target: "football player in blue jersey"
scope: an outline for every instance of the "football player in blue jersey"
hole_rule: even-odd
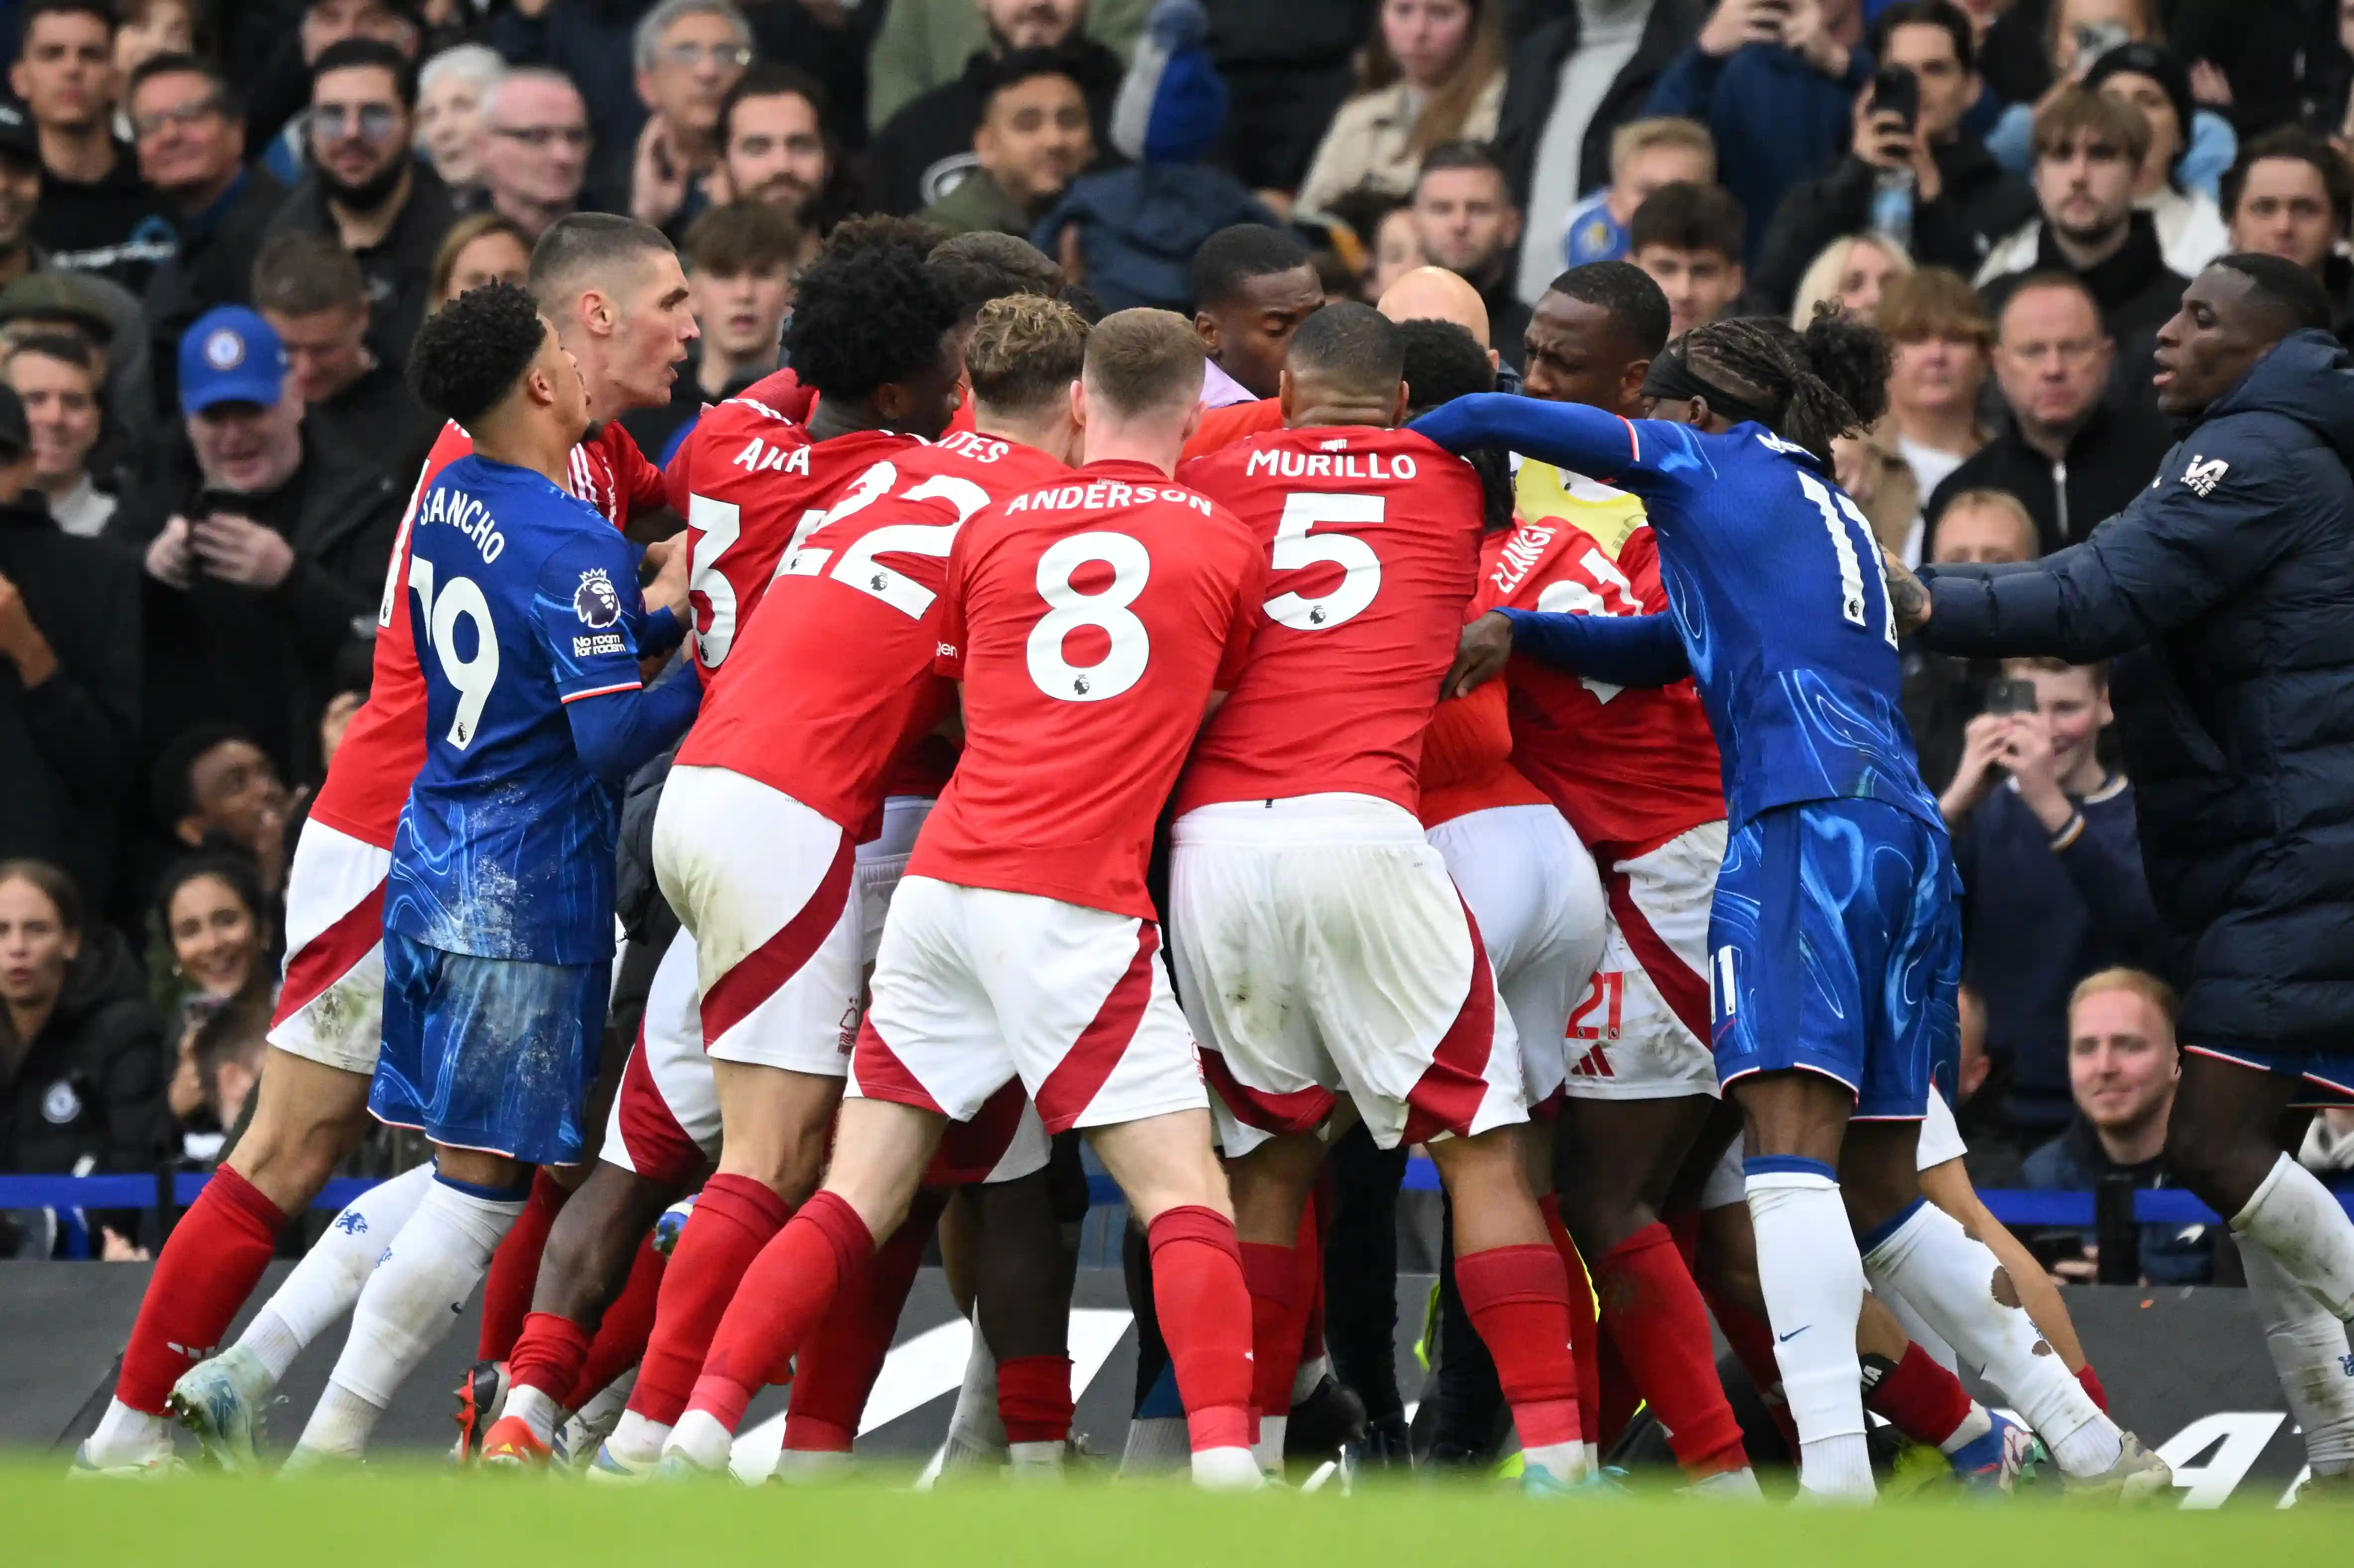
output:
[[[1965,1357],[2009,1390],[2073,1484],[2140,1497],[2164,1489],[2169,1472],[2107,1419],[2045,1347],[1995,1256],[1920,1194],[1914,1147],[1935,1075],[1954,1072],[1960,939],[1950,845],[1899,710],[1898,631],[1873,533],[1832,478],[1831,443],[1882,412],[1889,348],[1873,329],[1824,315],[1803,334],[1772,319],[1729,320],[1688,332],[1654,360],[1645,386],[1650,418],[1500,395],[1461,398],[1413,427],[1451,450],[1500,444],[1638,494],[1648,503],[1671,615],[1630,620],[1500,610],[1467,628],[1450,693],[1497,673],[1515,649],[1602,677],[1597,646],[1654,667],[1680,657],[1694,678],[1719,743],[1730,829],[1709,935],[1714,1044],[1719,1078],[1744,1115],[1746,1193],[1786,1395],[1801,1436],[1801,1487],[1820,1498],[1867,1499],[1872,1494],[1853,1328],[1867,1282],[1906,1299]]]
[[[501,283],[464,294],[426,323],[414,348],[408,377],[422,401],[471,433],[474,452],[445,468],[418,503],[405,594],[428,685],[428,755],[400,820],[387,886],[384,1044],[368,1105],[381,1121],[423,1129],[435,1146],[436,1180],[365,1287],[347,1342],[294,1456],[302,1463],[356,1457],[399,1383],[452,1322],[523,1204],[534,1166],[577,1161],[582,1153],[581,1109],[609,995],[620,789],[631,774],[677,740],[695,717],[701,691],[691,669],[646,688],[640,662],[667,653],[682,641],[685,552],[676,552],[645,608],[630,545],[609,522],[565,490],[571,451],[590,421],[579,370],[527,291]]]

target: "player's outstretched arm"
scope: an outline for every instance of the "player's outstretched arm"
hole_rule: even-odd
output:
[[[1513,650],[1551,666],[1627,688],[1665,686],[1691,675],[1687,652],[1671,617],[1664,613],[1623,617],[1504,609],[1492,612],[1504,618],[1511,628]]]
[[[1409,428],[1451,451],[1460,452],[1481,447],[1500,447],[1568,469],[1604,482],[1617,481],[1638,468],[1641,456],[1635,425],[1620,417],[1582,405],[1552,402],[1510,394],[1479,394],[1455,399],[1414,421]]]
[[[535,599],[536,632],[546,651],[583,768],[616,786],[684,735],[699,708],[702,686],[692,667],[677,670],[650,688],[643,683],[639,662],[649,651],[640,639],[677,645],[684,630],[668,606],[647,615],[636,583],[629,550],[619,535],[600,528],[587,532],[553,552],[541,569]]]

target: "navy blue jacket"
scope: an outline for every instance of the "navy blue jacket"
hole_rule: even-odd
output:
[[[2127,1167],[2110,1160],[2093,1128],[2079,1116],[2064,1131],[2031,1153],[2022,1166],[2022,1183],[2031,1191],[2095,1191],[2105,1175],[2121,1172],[2130,1177],[2136,1189],[2153,1189],[2169,1185],[2162,1157]],[[2139,1226],[2139,1251],[2142,1277],[2154,1285],[2204,1284],[2213,1278],[2214,1238],[2209,1226],[2147,1223]],[[2094,1232],[2076,1233],[2081,1245],[2089,1246],[2096,1240]]]
[[[1935,599],[1924,641],[1939,652],[2055,655],[2077,663],[2115,657],[2112,687],[2125,767],[2134,781],[2144,861],[2152,896],[2176,946],[2171,967],[2185,993],[2178,1033],[2184,1043],[2310,1057],[2346,1055],[2354,1038],[2354,360],[2327,334],[2308,330],[2283,341],[2198,418],[2163,460],[2151,487],[2079,544],[2022,567],[1925,568]]]

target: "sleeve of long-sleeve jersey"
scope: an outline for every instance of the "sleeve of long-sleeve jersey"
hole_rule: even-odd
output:
[[[1628,617],[1501,609],[1513,627],[1513,651],[1553,667],[1629,689],[1663,686],[1690,676],[1687,652],[1671,616],[1662,613]]]
[[[1685,428],[1663,421],[1634,421],[1583,405],[1550,402],[1511,394],[1480,394],[1458,398],[1416,419],[1409,428],[1450,451],[1460,453],[1482,447],[1502,448],[1648,497],[1657,494],[1669,470],[1662,460],[1685,453],[1689,434]]]
[[[552,553],[541,569],[535,596],[535,629],[545,649],[584,768],[617,784],[684,735],[700,703],[701,688],[692,671],[677,673],[649,692],[641,676],[639,632],[652,620],[657,636],[669,612],[646,617],[634,577],[631,551],[618,532],[584,531]]]

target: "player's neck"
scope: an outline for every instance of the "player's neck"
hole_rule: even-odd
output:
[[[1089,465],[1109,461],[1133,462],[1154,468],[1166,476],[1173,476],[1182,449],[1182,440],[1165,431],[1137,429],[1105,430],[1092,425],[1087,429],[1082,454],[1083,464]]]
[[[1033,448],[1066,461],[1071,447],[1072,430],[1066,420],[1051,414],[1026,419],[976,405],[974,433]]]
[[[1387,429],[1393,426],[1394,408],[1387,402],[1331,400],[1321,400],[1299,409],[1286,419],[1287,429],[1360,427]]]
[[[571,449],[579,436],[557,420],[525,417],[482,421],[474,434],[474,451],[483,459],[536,471],[560,488],[568,488]]]
[[[817,407],[809,418],[807,427],[812,440],[821,441],[843,435],[890,429],[889,425],[866,404],[847,399],[821,397]]]

